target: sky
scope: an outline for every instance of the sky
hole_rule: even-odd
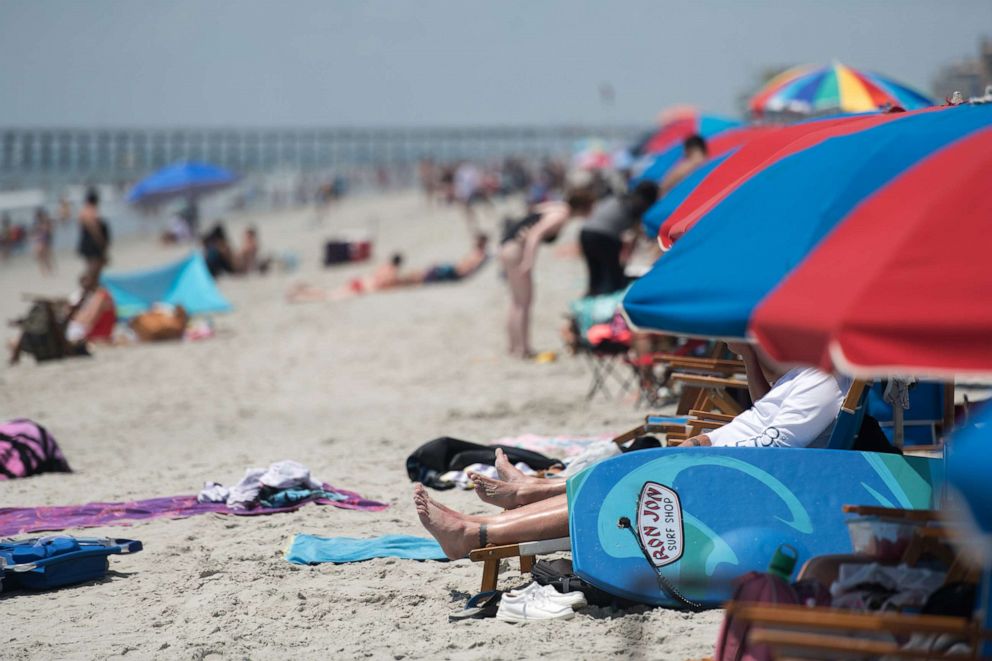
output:
[[[645,124],[667,105],[690,104],[713,113],[737,113],[738,99],[767,67],[839,60],[856,67],[883,73],[928,92],[934,75],[943,64],[976,54],[980,36],[992,33],[992,0],[690,0],[487,0],[352,0],[0,0],[0,126],[270,127],[570,124]],[[616,93],[612,104],[604,103],[599,90],[608,83]]]

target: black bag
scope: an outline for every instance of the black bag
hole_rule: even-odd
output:
[[[502,445],[482,445],[448,437],[441,437],[423,444],[408,457],[406,464],[408,475],[412,481],[422,483],[426,486],[438,489],[452,488],[452,484],[440,481],[438,476],[449,471],[459,471],[472,464],[479,463],[491,465],[495,463],[495,450],[500,447],[512,463],[523,462],[535,470],[545,470],[553,466],[560,465],[560,462],[535,452]]]
[[[591,585],[573,573],[571,561],[567,559],[556,559],[554,560],[540,560],[536,562],[531,571],[532,579],[540,585],[550,585],[561,593],[576,591],[581,591],[589,604],[604,607],[627,608],[637,603],[613,595]]]
[[[20,349],[34,356],[35,360],[39,362],[63,358],[66,354],[66,347],[61,327],[52,304],[45,301],[35,301],[24,319],[19,322],[22,332],[20,343]]]
[[[324,251],[324,265],[327,266],[349,262],[351,261],[351,244],[345,241],[332,240],[325,242]]]

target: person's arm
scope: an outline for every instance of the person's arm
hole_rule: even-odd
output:
[[[836,380],[833,376],[814,369],[806,369],[778,386],[781,390],[770,395],[778,403],[771,415],[759,416],[753,407],[742,413],[725,425],[708,433],[710,443],[715,446],[748,447],[805,447],[814,441],[837,417],[843,396]]]
[[[765,396],[772,387],[765,375],[758,360],[756,351],[751,345],[746,343],[728,342],[728,348],[739,355],[745,364],[749,392],[752,402],[756,402]]]
[[[520,264],[521,271],[530,272],[534,266],[538,249],[544,238],[560,231],[568,218],[568,210],[555,208],[545,212],[543,216],[527,233],[524,240],[523,254]]]

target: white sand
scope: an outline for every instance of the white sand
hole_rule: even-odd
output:
[[[401,195],[344,202],[323,227],[314,226],[312,211],[256,217],[265,249],[299,250],[303,266],[297,274],[224,280],[220,286],[237,310],[216,318],[220,336],[206,342],[101,349],[94,358],[35,365],[30,357],[15,368],[0,368],[0,418],[23,416],[42,422],[55,435],[76,472],[0,483],[0,506],[26,506],[125,500],[196,492],[205,480],[235,483],[245,468],[291,457],[310,466],[317,477],[392,505],[378,514],[308,505],[296,513],[250,518],[211,515],[88,530],[81,534],[134,537],[146,544],[142,554],[113,559],[110,580],[41,594],[19,593],[0,598],[0,656],[7,658],[269,658],[333,656],[340,658],[591,658],[605,655],[674,659],[710,655],[721,613],[693,615],[658,609],[620,613],[590,607],[567,623],[511,625],[492,620],[449,624],[446,615],[477,591],[482,567],[466,560],[444,564],[382,559],[359,564],[298,567],[283,560],[282,551],[293,533],[359,536],[399,533],[422,535],[404,466],[408,452],[431,438],[447,435],[478,441],[515,434],[594,434],[629,429],[643,414],[626,401],[584,401],[589,375],[578,359],[564,357],[550,366],[524,363],[505,358],[503,327],[507,295],[494,265],[465,283],[374,295],[339,303],[288,305],[282,297],[288,285],[301,279],[332,287],[369,267],[319,268],[320,243],[337,228],[362,227],[378,218],[378,258],[405,249],[411,267],[456,257],[466,250],[469,235],[459,214],[450,209],[429,209],[418,197]],[[537,264],[536,348],[559,349],[558,330],[565,304],[583,288],[584,265],[544,249]],[[68,292],[80,267],[74,256],[62,255],[58,276],[44,280],[27,258],[0,266],[0,319],[23,312],[18,292]],[[158,264],[182,254],[146,239],[114,247],[114,268]],[[434,492],[443,503],[472,512],[492,511],[468,492]],[[501,578],[501,588],[523,584],[515,563]],[[495,229],[498,215],[490,214],[484,224]]]

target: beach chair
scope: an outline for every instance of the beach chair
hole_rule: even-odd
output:
[[[480,591],[495,590],[498,578],[500,562],[505,559],[519,557],[521,573],[529,572],[533,566],[536,556],[571,551],[570,538],[563,538],[498,546],[492,545],[470,551],[469,558],[475,562],[483,562],[483,573]],[[684,427],[685,419],[662,416],[647,416],[643,423],[613,438],[612,442],[621,445],[645,435],[674,433]]]
[[[481,591],[496,590],[501,560],[519,557],[521,572],[526,573],[532,568],[536,555],[571,551],[570,539],[566,537],[555,539],[496,546],[492,545],[470,551],[469,560],[483,563]],[[864,415],[866,398],[870,382],[865,380],[854,380],[850,386],[837,418],[828,445],[829,449],[852,449]],[[642,424],[615,437],[612,441],[621,445],[644,435],[662,433],[668,437],[681,437],[687,424],[692,425],[692,420],[676,416],[647,416]],[[670,444],[676,446],[681,441],[675,441]],[[719,426],[730,420],[725,420],[715,426]],[[702,420],[695,424],[704,424]]]
[[[947,616],[907,614],[890,612],[862,613],[834,608],[728,602],[725,606],[728,616],[751,625],[749,640],[756,645],[768,645],[775,658],[839,658],[857,656],[934,659],[939,658],[978,659],[982,642],[992,640],[992,633],[983,629],[978,619]],[[949,568],[944,583],[978,583],[980,571],[966,564],[961,553],[951,546],[948,527],[932,525],[939,520],[938,512],[932,511],[848,505],[842,509],[848,513],[889,518],[919,524],[900,561],[913,567],[925,556],[938,557]],[[969,656],[946,656],[931,649],[906,648],[896,641],[912,634],[942,635],[965,641],[970,650]],[[855,561],[872,562],[871,558],[855,556],[829,556],[809,559],[799,574],[799,579],[814,578],[824,584],[833,583],[839,562]]]
[[[742,402],[748,402],[744,361],[731,357],[724,342],[715,342],[705,356],[673,354],[662,354],[655,357],[656,364],[664,365],[664,383],[680,389],[676,414],[685,415],[692,410],[717,411],[726,414],[735,415],[743,409]],[[736,398],[730,393],[735,390],[744,394]]]
[[[884,401],[884,383],[878,383],[873,386],[868,402],[868,413],[878,421],[884,433],[895,446],[916,452],[935,451],[940,449],[944,437],[948,435],[954,424],[954,382],[920,381],[909,390],[909,409],[895,409]]]
[[[981,642],[992,637],[976,620],[947,616],[882,613],[868,615],[824,607],[776,606],[749,604],[736,604],[732,602],[725,607],[728,615],[751,622],[754,626],[748,638],[752,643],[766,645],[771,648],[774,658],[805,659],[835,659],[847,657],[874,658],[889,656],[900,658],[933,659],[941,658],[980,659],[978,651]],[[973,651],[969,656],[945,656],[934,651],[906,649],[891,640],[855,636],[855,634],[865,635],[906,636],[917,634],[950,635],[964,640]]]
[[[854,380],[849,387],[842,404],[826,449],[852,449],[867,410],[867,400],[871,382],[866,380]],[[668,445],[676,446],[686,439],[720,427],[733,419],[733,415],[701,409],[692,409],[687,416],[684,429],[668,433],[667,437]],[[672,420],[680,419],[677,415]]]
[[[609,341],[603,342],[597,345],[592,345],[583,339],[576,351],[583,356],[590,369],[591,377],[590,387],[586,395],[587,401],[593,399],[600,391],[608,399],[615,397],[608,384],[612,381],[617,396],[621,396],[630,390],[635,381],[635,373],[628,369],[629,365],[627,358],[630,351],[630,345]]]

